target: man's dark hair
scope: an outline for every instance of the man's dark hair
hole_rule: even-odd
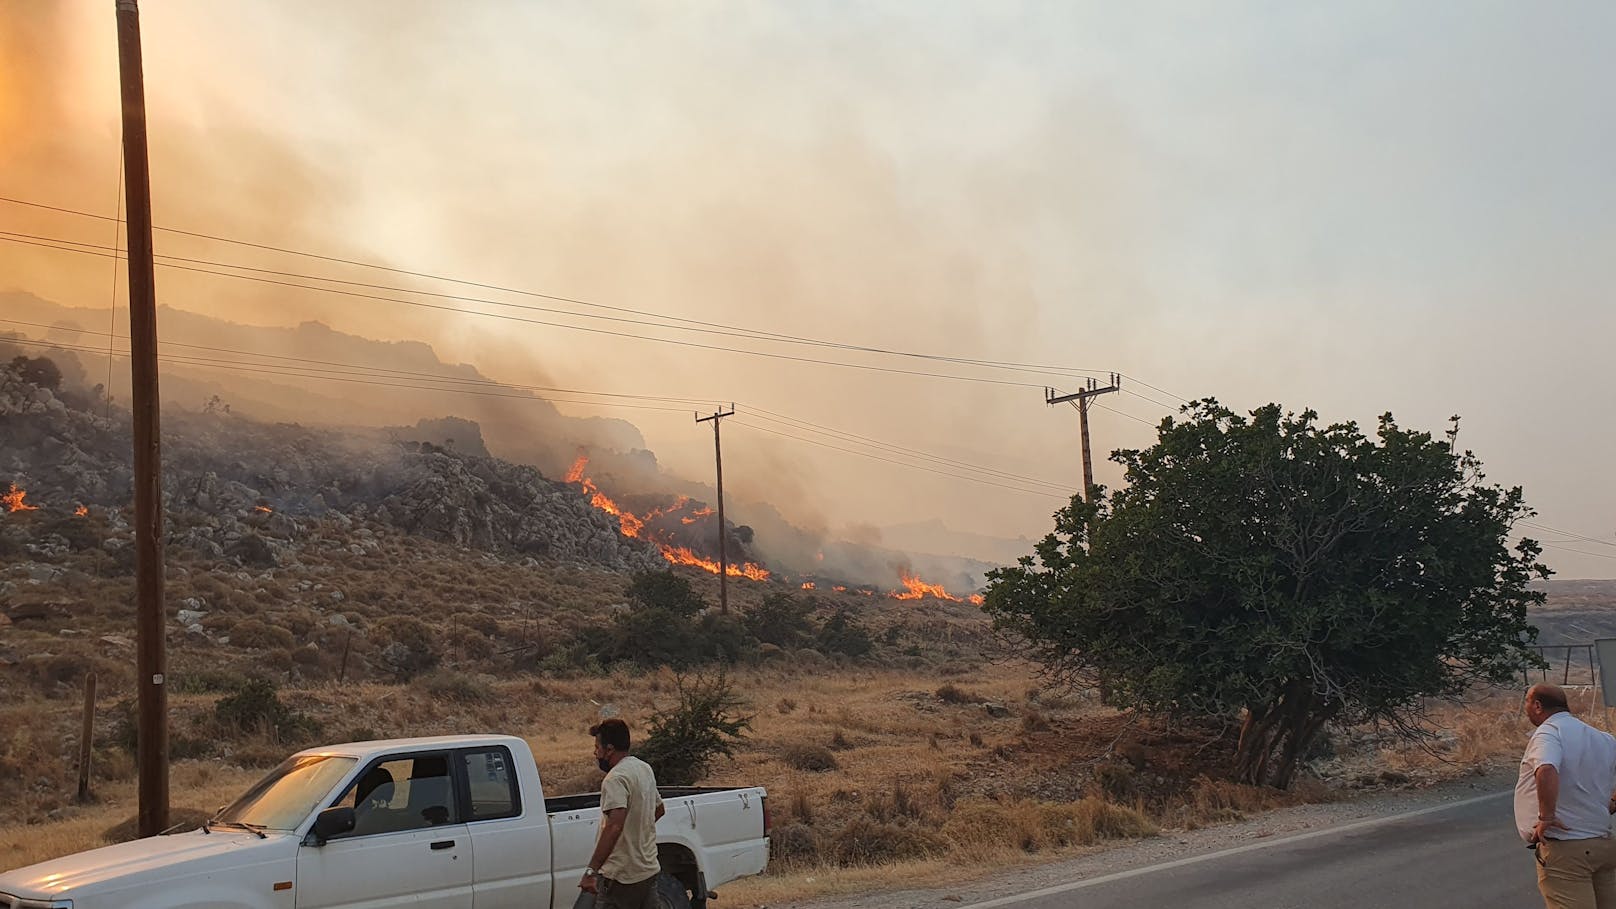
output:
[[[1549,689],[1543,689],[1536,692],[1534,696],[1544,710],[1551,712],[1568,711],[1569,707],[1567,699],[1561,692]]]
[[[603,745],[608,746],[620,752],[629,752],[631,745],[631,739],[628,726],[622,719],[611,718],[602,721],[589,729],[589,733]]]

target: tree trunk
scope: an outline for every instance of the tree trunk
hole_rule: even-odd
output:
[[[1320,703],[1305,680],[1293,680],[1276,701],[1258,708],[1248,707],[1236,752],[1235,780],[1250,785],[1267,785],[1282,789],[1290,786],[1301,757],[1319,730],[1335,711]]]

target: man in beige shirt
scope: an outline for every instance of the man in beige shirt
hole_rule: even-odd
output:
[[[658,909],[655,885],[660,869],[656,844],[655,824],[665,813],[651,766],[630,754],[631,742],[628,726],[622,719],[607,719],[588,730],[595,739],[594,751],[598,766],[606,772],[601,797],[602,821],[594,853],[579,886],[583,891],[596,894],[596,909]]]

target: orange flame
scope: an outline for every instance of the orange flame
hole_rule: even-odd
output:
[[[88,516],[89,512],[87,506],[80,504],[75,509],[75,516],[83,517]]]
[[[894,592],[889,595],[900,600],[917,600],[927,596],[959,603],[961,599],[949,594],[941,584],[930,584],[904,570],[900,570],[900,579],[906,589],[901,592]]]
[[[847,592],[848,588],[843,585],[833,585],[833,591],[841,593]]]
[[[269,506],[260,504],[254,507],[254,511],[261,513],[273,513],[273,508]]]
[[[974,605],[981,606],[985,604],[985,597],[980,594],[972,594],[967,597],[968,601]]]
[[[721,571],[718,562],[698,555],[687,547],[671,545],[644,535],[647,522],[663,514],[684,508],[690,501],[688,496],[679,496],[671,506],[653,509],[642,517],[627,511],[602,492],[584,473],[588,460],[587,456],[580,455],[567,474],[567,482],[579,484],[590,496],[591,506],[618,518],[621,531],[625,536],[646,539],[656,545],[668,563],[695,567],[717,575]],[[760,581],[767,580],[771,575],[769,571],[754,563],[744,562],[725,566],[725,575]],[[689,514],[699,517],[714,513],[711,507],[704,507]],[[680,517],[683,524],[694,523],[694,518]]]
[[[719,573],[719,566],[717,561],[697,555],[687,547],[676,547],[657,543],[665,559],[671,563],[699,568],[714,574]],[[771,573],[755,563],[746,562],[739,564],[727,564],[725,573],[730,577],[743,577],[757,581],[769,580]]]
[[[806,590],[813,590],[816,586],[814,582],[810,581],[806,581],[801,583],[801,589]]]
[[[8,512],[14,512],[38,510],[38,506],[27,504],[24,500],[27,493],[15,485],[15,483],[11,483],[8,492],[0,496],[0,503],[4,504]]]
[[[583,477],[583,473],[588,461],[587,455],[580,454],[569,470],[565,478],[565,482],[570,483],[577,483],[581,481]]]

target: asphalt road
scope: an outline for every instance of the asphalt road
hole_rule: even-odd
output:
[[[1508,793],[1498,793],[1411,813],[1363,821],[1184,858],[984,901],[963,901],[970,909],[1036,909],[1174,907],[1189,909],[1363,909],[1367,907],[1419,907],[1423,909],[1521,909],[1543,905],[1536,889],[1533,856],[1513,833]]]

